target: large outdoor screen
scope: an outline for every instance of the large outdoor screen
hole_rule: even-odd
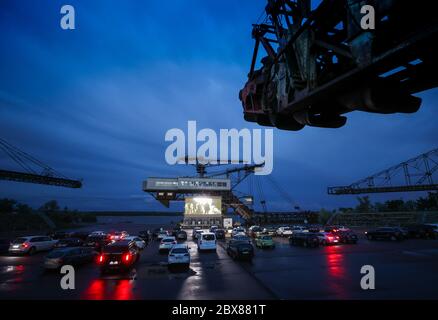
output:
[[[194,197],[185,197],[185,215],[217,215],[221,214],[222,201],[221,197],[201,196]]]

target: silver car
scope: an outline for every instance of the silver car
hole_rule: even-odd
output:
[[[16,238],[16,239],[12,241],[9,247],[9,253],[14,254],[27,254],[31,255],[37,252],[44,251],[48,251],[52,249],[58,241],[46,236],[27,236],[25,237]]]

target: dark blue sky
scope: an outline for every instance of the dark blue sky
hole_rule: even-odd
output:
[[[162,207],[141,192],[141,181],[150,176],[192,175],[193,169],[182,166],[168,167],[163,156],[168,144],[164,140],[165,131],[175,127],[185,129],[188,120],[197,120],[199,128],[258,128],[243,121],[238,92],[246,80],[252,53],[251,24],[256,21],[265,4],[265,0],[214,1],[192,0],[152,1],[118,1],[100,0],[67,2],[75,6],[77,30],[65,31],[59,27],[60,9],[66,1],[44,0],[2,0],[0,7],[0,137],[28,152],[67,175],[84,179],[84,188],[77,190],[26,184],[0,182],[0,197],[11,197],[35,206],[53,198],[72,208],[95,210],[154,210]],[[355,197],[331,197],[326,194],[327,185],[344,185],[436,147],[438,129],[436,125],[438,90],[432,90],[420,95],[424,100],[421,110],[416,114],[383,116],[356,112],[349,115],[348,125],[338,130],[307,128],[298,133],[274,131],[274,179],[287,190],[296,203],[307,209],[331,208],[355,204]],[[264,185],[269,210],[288,210],[288,202],[275,194],[269,184]],[[0,165],[9,169],[19,169],[0,153]],[[244,183],[242,191],[249,190]],[[400,198],[398,193],[389,197]]]

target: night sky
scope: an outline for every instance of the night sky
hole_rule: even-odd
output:
[[[168,144],[164,139],[166,131],[172,128],[186,129],[188,120],[196,120],[199,128],[260,128],[244,121],[238,93],[246,81],[252,53],[251,24],[255,23],[265,5],[265,0],[213,1],[198,0],[144,1],[111,1],[1,0],[0,8],[0,137],[71,177],[84,179],[84,187],[80,190],[0,181],[0,197],[10,197],[37,207],[49,199],[57,199],[62,206],[83,210],[155,210],[164,208],[141,190],[142,181],[149,176],[173,176],[194,174],[193,168],[184,166],[168,166],[163,156]],[[345,185],[434,148],[438,137],[437,110],[438,89],[419,94],[424,100],[419,112],[412,115],[399,114],[386,116],[356,112],[349,114],[347,126],[336,130],[305,127],[301,132],[274,131],[274,169],[272,176],[303,209],[333,208],[355,205],[355,196],[332,197],[325,193],[329,185]],[[60,9],[63,4],[72,4],[76,10],[76,30],[66,31],[59,27]],[[269,210],[290,210],[290,204],[276,193],[267,181],[263,186]],[[18,171],[17,165],[0,152],[0,167]],[[371,197],[376,200],[401,197],[401,193]],[[404,198],[418,197],[422,193],[411,193]],[[248,184],[243,183],[241,190],[248,191]]]

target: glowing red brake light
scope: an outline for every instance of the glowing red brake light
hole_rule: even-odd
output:
[[[104,262],[105,258],[106,257],[102,254],[100,255],[99,256],[97,260],[98,263],[101,264]]]
[[[124,258],[122,258],[125,263],[131,262],[130,261],[132,257],[133,256],[129,253],[126,254],[122,257]]]
[[[28,248],[29,246],[29,244],[27,243],[23,243],[22,246],[24,248]]]

